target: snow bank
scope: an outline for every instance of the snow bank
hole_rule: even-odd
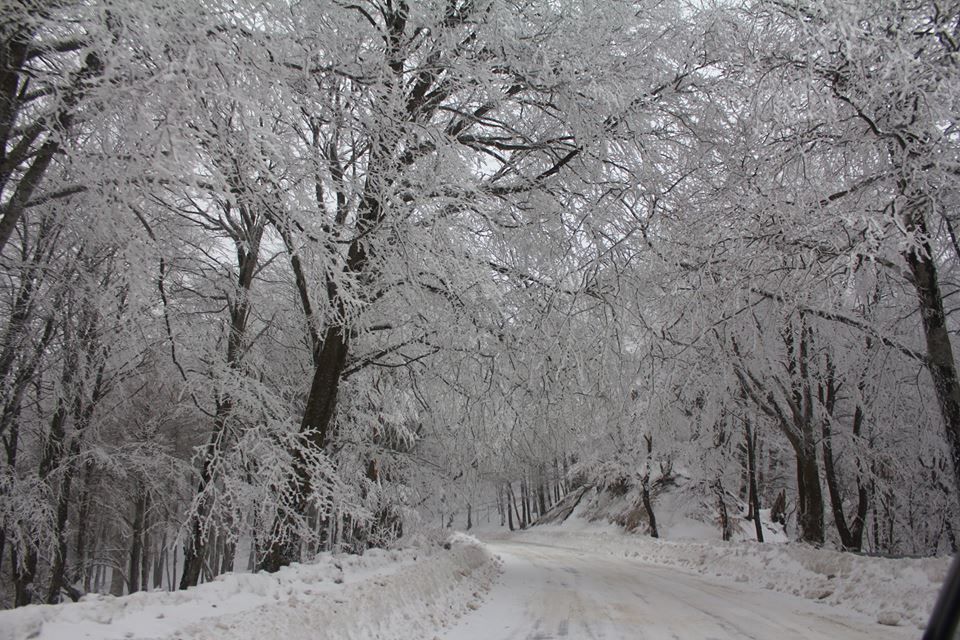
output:
[[[591,551],[601,550],[613,555],[634,558],[652,564],[682,569],[698,574],[719,577],[838,606],[850,608],[870,616],[882,624],[924,627],[949,568],[950,558],[897,559],[877,558],[814,548],[799,544],[762,544],[744,541],[726,543],[722,542],[664,541],[642,536],[609,531],[568,530],[563,526],[546,526],[526,531],[519,536],[521,540]]]
[[[563,523],[564,529],[583,528],[590,530],[608,524],[633,532],[648,533],[650,529],[647,513],[643,506],[639,486],[628,484],[619,491],[600,488],[594,485],[586,485],[573,491],[536,522],[537,526]],[[651,495],[659,536],[666,540],[699,540],[720,539],[723,535],[718,521],[716,496],[705,492],[704,485],[692,482],[683,472],[675,471],[667,481],[660,480],[654,484]],[[747,504],[732,494],[726,494],[728,512],[732,526],[732,535],[734,540],[754,540],[756,536],[754,522],[746,518],[748,511]],[[765,542],[788,542],[783,526],[773,521],[769,508],[760,511]]]
[[[450,538],[444,547],[396,550],[371,550],[362,556],[322,554],[315,563],[290,566],[275,574],[228,574],[188,591],[139,593],[119,598],[96,595],[85,597],[80,603],[60,605],[36,605],[0,613],[0,640],[48,640],[178,638],[249,640],[275,636],[287,640],[332,638],[349,640],[421,638],[478,606],[499,571],[499,563],[478,540],[459,534]]]

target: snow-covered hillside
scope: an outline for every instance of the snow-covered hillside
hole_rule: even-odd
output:
[[[628,532],[651,533],[650,523],[641,496],[641,487],[632,482],[603,487],[590,483],[573,490],[537,521],[539,526],[563,523],[567,529],[584,527],[595,530],[608,524]],[[667,478],[656,477],[651,483],[650,497],[660,538],[668,540],[709,540],[722,538],[722,531],[718,516],[718,500],[686,474],[675,472]],[[729,521],[729,532],[731,540],[756,540],[755,524],[748,516],[747,504],[732,494],[724,493],[724,501]],[[764,542],[786,542],[788,538],[783,525],[771,518],[771,509],[760,509]]]
[[[420,639],[469,610],[478,608],[498,572],[498,562],[483,545],[468,536],[456,534],[442,547],[436,545],[400,550],[371,550],[362,556],[322,554],[314,563],[294,565],[274,574],[225,574],[214,581],[185,591],[141,593],[120,597],[92,595],[75,604],[31,606],[0,612],[0,640],[60,640],[154,638],[257,640],[269,636],[286,640],[332,638],[346,640],[363,638]]]

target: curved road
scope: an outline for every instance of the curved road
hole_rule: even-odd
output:
[[[856,613],[795,597],[738,584],[716,582],[702,576],[591,552],[512,540],[488,543],[504,562],[504,573],[480,608],[466,616],[445,635],[446,640],[575,640],[746,639],[865,639],[918,637],[918,629],[884,627]]]

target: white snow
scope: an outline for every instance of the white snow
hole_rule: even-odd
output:
[[[659,536],[667,540],[708,540],[721,538],[721,530],[717,520],[715,502],[704,496],[702,487],[691,481],[688,473],[674,469],[669,485],[655,487],[652,498]],[[626,522],[633,518],[641,501],[639,486],[631,486],[625,494],[615,495],[606,490],[588,487],[572,513],[561,523],[565,530],[581,529],[594,531],[600,528],[610,531],[622,531]],[[756,540],[754,521],[746,519],[747,504],[733,495],[727,494],[729,514],[733,525],[732,535],[735,540]],[[782,525],[771,521],[771,509],[761,509],[760,513],[765,542],[788,542],[788,537]],[[649,531],[645,512],[642,512],[636,531],[641,534]]]
[[[891,559],[871,557],[816,548],[800,544],[760,544],[755,542],[689,541],[656,540],[645,535],[632,535],[606,529],[592,531],[576,525],[571,530],[562,525],[535,528],[522,533],[515,539],[533,543],[556,545],[679,569],[741,585],[747,585],[800,597],[823,605],[840,606],[860,613],[879,623],[923,628],[936,600],[937,594],[949,568],[950,558]]]
[[[927,618],[949,564],[948,558],[889,560],[814,549],[803,545],[658,540],[572,520],[561,526],[539,527],[516,534],[489,535],[489,547],[466,535],[454,534],[444,549],[436,543],[400,550],[372,550],[361,556],[322,554],[315,563],[291,566],[275,574],[230,574],[188,591],[140,593],[120,598],[93,595],[76,604],[32,606],[0,613],[0,640],[52,640],[176,638],[184,640],[324,639],[363,640],[439,639],[458,640],[571,637],[636,638],[704,637],[725,638],[913,638]]]
[[[693,574],[683,570],[654,566],[640,560],[609,555],[610,535],[567,535],[552,532],[512,536],[491,543],[491,548],[504,559],[504,575],[490,595],[489,603],[440,636],[448,640],[494,640],[567,638],[644,639],[709,638],[720,640],[750,638],[775,638],[779,640],[916,638],[916,629],[886,626],[853,611],[726,580]]]
[[[449,540],[449,550],[437,546],[399,550],[370,550],[362,556],[321,554],[315,563],[294,565],[274,574],[226,574],[211,582],[186,591],[139,593],[124,597],[86,596],[81,602],[61,605],[35,605],[0,613],[0,640],[50,640],[180,638],[244,640],[277,637],[285,640],[314,639],[421,638],[478,606],[499,570],[498,563],[477,540],[458,533]]]

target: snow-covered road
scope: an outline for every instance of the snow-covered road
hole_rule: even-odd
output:
[[[883,626],[855,612],[741,584],[715,581],[690,573],[565,547],[510,540],[490,542],[490,548],[504,560],[503,575],[483,605],[446,632],[445,640],[452,640],[645,639],[665,639],[822,638],[915,638],[918,630]]]

